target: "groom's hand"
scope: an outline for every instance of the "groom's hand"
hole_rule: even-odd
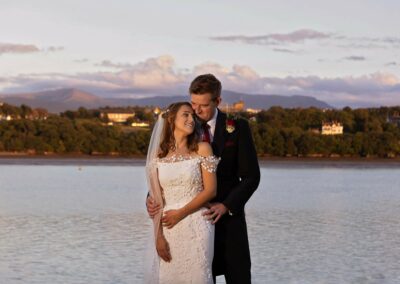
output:
[[[204,217],[205,215],[207,220],[213,220],[211,224],[215,224],[226,212],[227,214],[228,209],[224,204],[220,203],[216,202],[218,203],[210,203],[209,205],[209,209],[203,212],[202,214]]]
[[[154,199],[150,196],[148,196],[146,200],[146,205],[149,216],[153,219],[154,217],[159,211],[161,207],[160,205],[156,203]]]

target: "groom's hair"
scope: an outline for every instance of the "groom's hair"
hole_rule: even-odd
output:
[[[211,95],[212,100],[216,100],[217,98],[221,96],[221,92],[222,86],[220,81],[212,74],[204,74],[196,77],[192,82],[189,88],[189,93],[199,95],[203,94],[210,93]]]

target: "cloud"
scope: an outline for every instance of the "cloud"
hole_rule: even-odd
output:
[[[264,35],[254,36],[234,35],[230,36],[226,36],[210,37],[211,40],[219,41],[238,42],[247,44],[266,45],[275,45],[291,43],[302,43],[308,40],[317,40],[329,38],[333,35],[309,29],[301,29],[288,33],[273,33]]]
[[[98,95],[123,97],[128,96],[181,95],[186,95],[191,80],[197,75],[207,73],[213,73],[221,80],[224,90],[229,90],[252,94],[304,95],[313,96],[335,106],[343,106],[348,105],[353,107],[369,105],[400,105],[400,79],[395,75],[388,73],[374,73],[357,77],[351,76],[326,78],[318,76],[299,76],[275,77],[261,76],[249,66],[236,64],[231,67],[227,67],[214,62],[206,62],[198,65],[189,70],[176,68],[174,57],[167,55],[152,58],[133,64],[128,68],[112,72],[81,73],[70,75],[59,73],[37,74],[26,74],[12,77],[0,78],[0,85],[3,89],[3,93],[27,92],[66,87],[80,88]]]
[[[120,82],[124,84],[124,85],[135,86],[142,88],[148,88],[162,86],[166,86],[166,87],[177,84],[185,80],[185,76],[179,73],[174,70],[174,66],[175,62],[173,57],[168,55],[164,55],[154,58],[150,58],[143,62],[138,63],[129,68],[117,73],[115,77]]]
[[[386,66],[398,66],[399,64],[398,63],[393,61],[394,62],[389,62],[384,65]]]
[[[312,41],[317,43],[321,47],[334,47],[342,49],[385,49],[392,48],[396,49],[400,48],[400,37],[376,37],[354,36],[349,36],[333,32],[324,32],[311,29],[300,29],[287,33],[273,33],[262,35],[250,36],[252,35],[238,35],[216,36],[210,37],[208,38],[214,41],[220,41],[245,44],[278,47],[273,49],[273,51],[280,52],[286,52],[290,53],[291,49],[283,48],[295,44],[301,44]]]
[[[114,63],[109,60],[103,60],[102,62],[95,64],[95,66],[108,67],[121,69],[130,68],[134,66],[128,63]]]
[[[29,53],[39,52],[40,50],[37,46],[30,44],[22,44],[4,43],[0,43],[0,56],[1,54],[10,53],[16,53],[20,54]]]
[[[392,48],[396,49],[400,47],[400,37],[355,37],[341,36],[337,36],[338,43],[337,47],[346,49],[350,48],[359,49],[385,49]]]
[[[334,78],[323,78],[316,76],[299,77],[273,78],[265,78],[266,83],[273,88],[278,88],[281,90],[286,90],[286,93],[292,89],[297,90],[301,90],[302,92],[323,93],[333,94],[332,93],[340,94],[344,93],[359,96],[368,95],[372,95],[380,93],[400,92],[400,79],[391,74],[379,73],[374,73],[372,74],[356,77],[351,76]]]
[[[187,72],[179,71],[175,71],[175,63],[173,57],[165,55],[146,60],[129,66],[130,67],[114,72],[105,72],[79,73],[74,75],[70,75],[59,73],[35,74],[26,74],[8,78],[9,83],[6,88],[3,87],[4,92],[15,92],[38,91],[46,89],[50,89],[66,87],[73,87],[82,88],[86,90],[108,94],[112,93],[141,95],[151,93],[158,95],[162,94],[186,91],[187,87],[186,83],[188,79]]]
[[[400,37],[386,37],[378,39],[379,40],[382,42],[395,45],[399,46],[400,44]]]
[[[351,61],[364,61],[367,59],[363,56],[347,56],[349,57],[344,57],[343,59]]]
[[[51,47],[47,47],[45,50],[45,51],[50,52],[56,52],[64,50],[64,47],[58,46],[49,46]]]
[[[260,76],[250,67],[243,65],[233,65],[232,68],[224,67],[216,63],[208,62],[209,63],[204,63],[194,67],[191,76],[188,76],[187,81],[188,82],[196,76],[206,73],[212,73],[221,80],[224,89],[228,89],[233,90],[247,92],[254,92],[260,89]]]
[[[8,53],[19,54],[35,53],[40,52],[55,52],[64,50],[64,47],[58,46],[50,46],[46,48],[41,49],[35,45],[31,44],[25,44],[5,43],[0,43],[0,55]]]
[[[79,63],[85,63],[89,61],[89,59],[87,58],[83,58],[79,59],[73,60],[74,62]]]
[[[284,53],[295,54],[300,52],[298,51],[292,50],[284,48],[273,48],[273,51],[278,52]]]
[[[323,100],[333,105],[340,106],[348,105],[353,106],[378,105],[400,105],[400,79],[392,74],[378,73],[380,72],[357,77],[350,76],[346,77],[328,78],[322,78],[317,76],[297,77],[275,78],[264,78],[265,85],[265,92],[280,94],[291,94],[310,95]]]
[[[367,42],[358,41],[355,39],[347,39],[346,41],[340,42],[342,43],[336,45],[336,47],[343,49],[387,49],[388,47],[387,45],[379,43]]]

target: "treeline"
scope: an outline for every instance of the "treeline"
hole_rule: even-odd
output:
[[[5,103],[1,103],[0,106],[0,118],[3,119],[7,119],[7,117],[14,119],[25,119],[23,118],[30,119],[42,119],[48,116],[48,112],[46,109],[42,108],[36,108],[34,109],[29,106],[23,104],[19,107],[11,105]]]
[[[81,108],[77,111],[71,111],[63,113],[60,115],[49,115],[42,119],[29,119],[25,118],[13,119],[9,121],[5,120],[0,120],[0,152],[25,152],[35,154],[55,153],[56,154],[110,154],[133,155],[142,155],[146,154],[149,139],[151,134],[149,129],[129,131],[123,126],[110,126],[105,123],[108,120],[100,117],[101,110],[89,110]]]
[[[77,111],[68,110],[59,114],[61,117],[65,117],[71,119],[97,119],[105,123],[109,122],[108,116],[102,116],[102,113],[113,112],[126,112],[135,113],[134,117],[129,118],[125,124],[128,125],[134,122],[140,122],[144,121],[152,123],[154,122],[154,115],[152,111],[149,111],[149,108],[139,107],[138,106],[132,107],[107,107],[96,109],[87,109],[81,106]]]
[[[266,111],[262,111],[253,118],[244,113],[241,115],[249,117],[250,123],[258,154],[282,157],[290,156],[315,157],[330,157],[334,156],[347,157],[395,157],[400,155],[400,136],[399,119],[400,107],[386,107],[366,109],[352,109],[348,107],[341,110],[323,110],[315,108],[300,109],[285,109],[278,107],[273,107]],[[321,135],[320,131],[323,122],[332,122],[334,121],[340,122],[344,128],[344,135]]]
[[[260,156],[295,157],[395,157],[400,156],[400,107],[387,107],[364,109],[357,109],[345,108],[341,110],[323,110],[315,108],[300,109],[285,109],[278,107],[274,107],[256,114],[242,113],[238,115],[249,119],[257,151]],[[107,126],[107,118],[100,116],[102,112],[109,109],[88,110],[82,107],[76,111],[69,111],[56,115],[49,115],[41,110],[41,115],[32,119],[31,109],[24,106],[11,108],[6,105],[6,110],[18,115],[18,119],[0,121],[0,152],[25,152],[39,154],[45,153],[108,154],[131,155],[146,155],[151,133],[150,129],[143,129],[137,130],[121,125]],[[320,131],[323,122],[333,121],[340,122],[344,128],[344,135],[321,135]],[[131,108],[135,113],[135,118],[153,123],[154,119],[153,114],[144,108]],[[4,116],[5,112],[0,106],[0,115]]]

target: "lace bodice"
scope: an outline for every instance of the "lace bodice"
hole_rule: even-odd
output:
[[[171,208],[181,207],[191,201],[203,188],[201,169],[202,168],[210,172],[216,172],[219,159],[214,156],[202,157],[204,156],[191,156],[173,155],[175,156],[157,159],[157,163],[159,179],[163,192],[165,202],[165,206],[164,210]]]

